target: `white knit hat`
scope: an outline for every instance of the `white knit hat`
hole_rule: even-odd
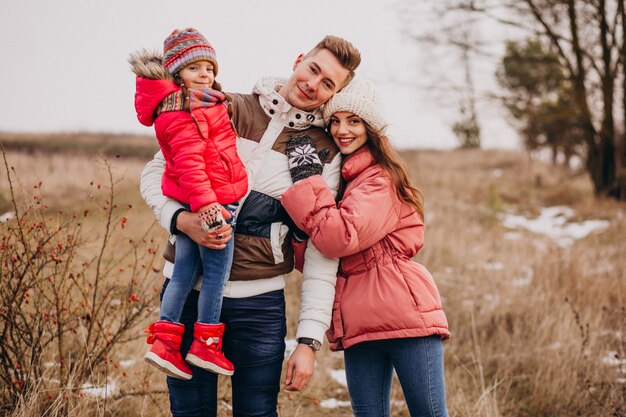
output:
[[[328,125],[330,118],[335,112],[344,111],[350,112],[360,117],[371,127],[377,131],[383,131],[387,124],[382,111],[382,103],[379,95],[370,82],[359,79],[354,79],[343,89],[332,97],[324,107],[323,111],[325,123]]]

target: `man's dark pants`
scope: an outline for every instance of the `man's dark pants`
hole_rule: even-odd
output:
[[[232,392],[233,417],[277,417],[276,407],[285,348],[286,324],[284,291],[280,290],[245,298],[224,298],[220,320],[227,325],[223,340],[223,349],[226,356],[235,365],[235,372],[232,378]],[[217,375],[192,366],[193,378],[188,381],[167,377],[171,412],[174,417],[215,417],[217,413]],[[193,325],[197,318],[198,291],[192,290],[182,311],[181,322],[186,326],[181,349],[184,358],[193,340]]]

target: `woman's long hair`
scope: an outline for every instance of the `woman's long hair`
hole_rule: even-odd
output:
[[[394,149],[392,148],[388,138],[384,134],[373,129],[363,120],[365,126],[368,140],[364,146],[368,146],[376,162],[382,165],[389,173],[396,188],[400,200],[412,207],[416,211],[423,221],[425,221],[425,216],[423,206],[423,194],[418,188],[411,184],[401,159]],[[340,195],[345,191],[345,185],[340,187]]]

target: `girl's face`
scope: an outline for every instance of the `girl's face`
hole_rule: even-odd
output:
[[[350,155],[367,143],[367,134],[364,122],[359,116],[346,111],[340,111],[333,114],[330,119],[330,132],[335,142],[343,155]]]
[[[179,76],[182,80],[185,87],[190,88],[208,88],[212,86],[214,82],[214,68],[212,63],[208,61],[199,61],[190,64],[185,67],[179,72]]]

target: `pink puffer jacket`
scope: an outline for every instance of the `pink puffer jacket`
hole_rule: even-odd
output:
[[[432,276],[425,267],[411,260],[423,246],[424,224],[414,209],[400,201],[390,175],[373,158],[368,148],[364,147],[345,160],[342,173],[348,183],[343,199],[337,204],[321,176],[313,176],[294,185],[282,195],[282,203],[298,227],[309,233],[311,242],[327,257],[341,257],[331,325],[327,333],[331,350],[341,350],[363,341],[394,338],[417,337],[438,334],[444,339],[450,336],[446,317],[442,308],[440,296]]]

